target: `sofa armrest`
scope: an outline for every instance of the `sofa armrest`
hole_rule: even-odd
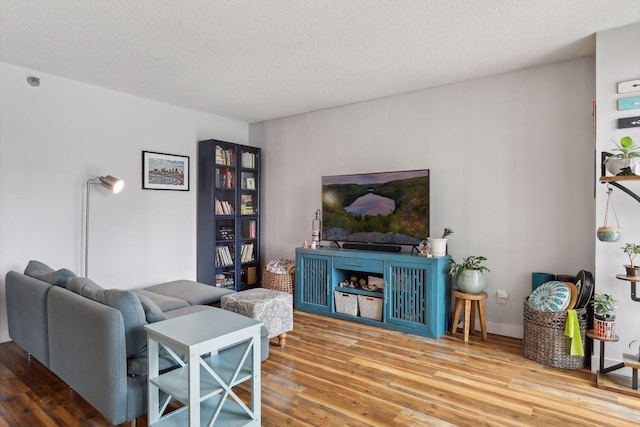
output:
[[[9,335],[13,341],[47,367],[49,367],[49,361],[47,303],[47,295],[52,285],[29,276],[13,271],[9,271],[6,276],[5,286]]]
[[[117,310],[64,289],[55,287],[50,290],[48,297],[49,348],[50,360],[50,369],[115,425],[130,420],[131,411],[127,409],[129,404],[124,323],[121,313]]]

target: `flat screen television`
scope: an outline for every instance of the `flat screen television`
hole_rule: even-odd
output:
[[[380,173],[322,176],[322,240],[336,242],[353,242],[398,245],[417,245],[429,236],[429,169],[419,170],[384,172]]]

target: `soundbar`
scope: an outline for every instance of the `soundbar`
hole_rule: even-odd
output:
[[[376,244],[370,243],[364,243],[346,242],[342,244],[342,248],[347,249],[365,250],[369,251],[390,252],[400,252],[402,249],[402,247],[398,245]]]

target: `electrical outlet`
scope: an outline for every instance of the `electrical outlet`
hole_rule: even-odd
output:
[[[505,290],[497,290],[496,294],[497,298],[506,299],[510,298],[509,297],[509,295],[507,291]]]

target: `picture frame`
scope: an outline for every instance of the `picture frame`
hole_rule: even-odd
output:
[[[190,160],[189,156],[171,154],[147,151],[142,151],[142,188],[150,190],[160,190],[189,191],[190,178]]]

